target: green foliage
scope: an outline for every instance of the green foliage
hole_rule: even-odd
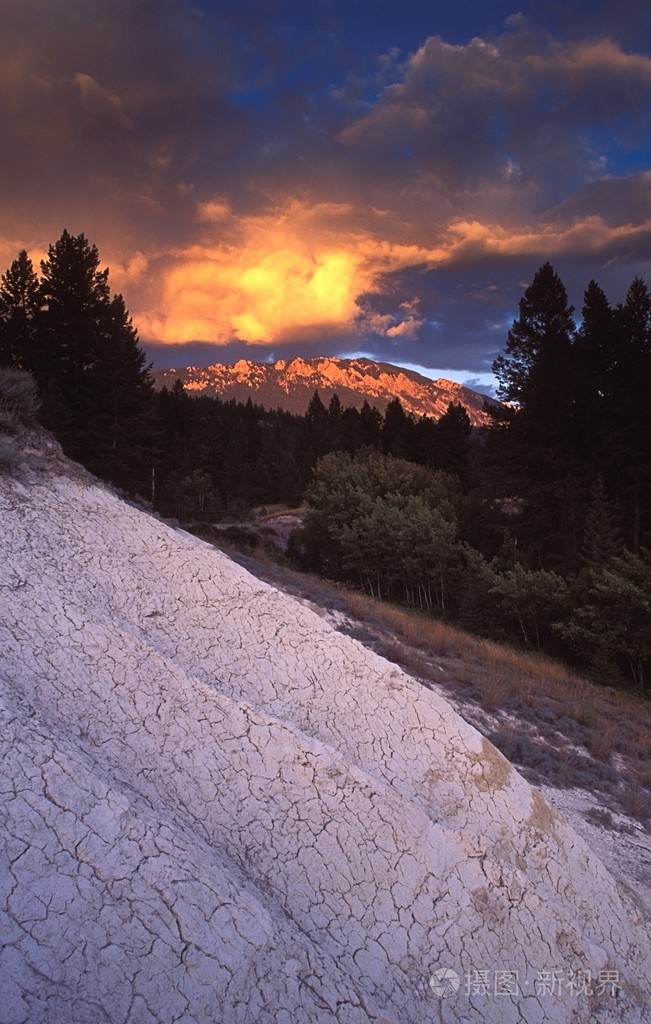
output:
[[[528,570],[518,563],[510,570],[495,574],[494,580],[486,595],[487,601],[491,606],[491,613],[504,631],[504,637],[518,636],[523,644],[541,650],[551,635],[552,624],[567,611],[568,588],[564,579],[555,573],[542,570]]]
[[[558,634],[571,645],[601,681],[618,682],[624,673],[642,688],[650,683],[651,653],[651,556],[645,548],[638,555],[626,550],[601,564],[593,563],[580,574],[574,586],[571,616],[556,627]]]
[[[21,457],[20,450],[14,441],[6,437],[0,437],[0,474],[10,475],[17,469],[21,462]]]
[[[333,578],[350,580],[375,596],[395,599],[424,608],[446,610],[452,576],[459,563],[457,544],[456,507],[460,488],[453,480],[403,460],[367,451],[353,458],[347,453],[329,454],[319,461],[306,496],[308,507],[300,534],[294,540],[294,548],[300,547],[306,563]]]
[[[458,593],[458,619],[464,627],[486,636],[515,643],[538,650],[547,648],[555,635],[554,624],[568,612],[568,585],[563,578],[552,572],[527,569],[516,561],[510,568],[501,567],[497,559],[488,561],[477,551],[466,545],[463,552],[464,570]]]
[[[34,424],[39,408],[38,390],[35,382],[29,373],[10,367],[0,367],[0,472],[7,475],[13,473],[22,462],[21,449],[15,438],[10,436],[16,433],[21,425],[29,426]]]
[[[441,508],[432,508],[423,496],[388,494],[384,496],[362,496],[355,515],[344,527],[339,540],[341,551],[341,566],[346,577],[353,580],[373,596],[395,600],[429,610],[435,608],[442,612],[447,611],[451,575],[459,563],[456,524]]]
[[[0,368],[0,430],[6,432],[13,432],[19,424],[29,425],[35,423],[39,407],[38,389],[32,376],[27,372],[9,367]]]

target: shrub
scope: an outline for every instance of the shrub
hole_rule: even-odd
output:
[[[34,423],[39,409],[39,401],[37,385],[30,373],[13,368],[5,367],[0,369],[0,428],[6,432],[12,432],[20,424],[30,425]]]
[[[11,474],[17,467],[20,462],[20,453],[17,447],[13,441],[7,438],[0,438],[0,474]]]

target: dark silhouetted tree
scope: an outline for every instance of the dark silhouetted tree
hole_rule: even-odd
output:
[[[579,439],[579,453],[583,462],[591,464],[594,471],[600,471],[603,466],[605,438],[607,434],[612,376],[616,354],[616,325],[615,316],[605,294],[595,281],[591,281],[585,291],[581,325],[576,335],[573,347],[576,387],[576,420]]]
[[[602,476],[598,475],[593,485],[590,504],[586,515],[580,554],[581,563],[593,567],[602,566],[610,559],[622,553],[623,543],[616,519],[614,506],[609,499]]]
[[[304,421],[303,455],[311,467],[317,459],[328,451],[328,441],[329,419],[328,411],[323,402],[317,389],[310,400]]]
[[[472,425],[467,411],[461,403],[450,403],[446,412],[437,423],[434,438],[434,444],[430,452],[429,465],[433,468],[455,473],[463,482],[467,479],[469,468],[468,460],[470,437],[472,430]]]
[[[26,250],[22,250],[0,280],[0,365],[9,366],[19,369],[29,369],[36,377],[35,352],[35,342],[38,315],[41,307],[40,289],[38,279]],[[41,368],[41,377],[45,368]]]
[[[610,374],[608,421],[606,448],[607,473],[612,482],[617,504],[622,511],[627,528],[627,542],[636,553],[651,535],[651,403],[648,398],[651,393],[651,296],[647,287],[639,277],[630,286],[624,304],[616,308],[617,334],[615,356]]]
[[[395,398],[389,402],[385,411],[381,434],[381,442],[383,452],[399,458],[411,458],[414,445],[414,421],[405,411],[399,399]]]
[[[328,408],[327,441],[327,450],[330,451],[342,450],[342,408],[340,400],[335,392],[330,400]]]
[[[519,304],[519,316],[509,333],[505,353],[494,362],[493,369],[499,383],[499,396],[517,406],[499,429],[500,443],[492,450],[497,459],[497,472],[510,478],[513,493],[525,503],[520,529],[522,542],[529,549],[532,562],[563,569],[570,569],[576,561],[580,512],[580,482],[577,463],[575,410],[576,382],[572,343],[575,328],[565,287],[549,262],[538,271]]]
[[[361,446],[368,446],[375,449],[379,449],[381,443],[382,417],[378,409],[374,406],[370,406],[367,400],[364,400],[360,413],[361,433]]]
[[[97,247],[89,243],[83,234],[74,237],[65,229],[59,240],[49,247],[47,259],[41,262],[42,277],[40,291],[42,307],[39,317],[35,374],[39,380],[40,367],[48,366],[47,378],[40,376],[45,424],[56,433],[68,454],[82,462],[95,473],[131,490],[147,488],[155,453],[152,414],[152,381],[134,328],[121,295],[111,296],[108,280],[108,269],[101,269]]]

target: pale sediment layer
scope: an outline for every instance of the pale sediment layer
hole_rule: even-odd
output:
[[[0,479],[0,678],[2,769],[0,1020],[3,1024],[133,1024],[364,1022],[484,1024],[642,1024],[651,1001],[649,939],[641,918],[621,902],[614,880],[586,845],[504,758],[443,700],[326,623],[311,609],[255,579],[207,544],[168,527],[72,472],[50,475],[25,471],[19,480]],[[441,995],[433,974],[454,970],[460,987]]]

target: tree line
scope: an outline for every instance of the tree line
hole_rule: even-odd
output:
[[[312,397],[305,415],[295,415],[280,409],[268,410],[253,404],[208,397],[189,397],[179,380],[169,391],[164,387],[156,397],[160,452],[158,463],[156,505],[159,510],[184,520],[241,515],[254,506],[272,503],[300,505],[319,459],[332,452],[353,454],[365,449],[395,456],[399,453],[416,462],[464,475],[468,471],[471,427],[466,409],[453,403],[438,422],[427,418],[417,421],[405,411],[397,398],[390,403],[383,415],[366,401],[360,409],[342,406],[336,393],[326,408],[317,391]]]
[[[623,303],[612,306],[595,281],[588,284],[578,325],[562,282],[549,262],[542,266],[523,295],[503,352],[493,364],[503,405],[494,408],[490,427],[473,430],[464,407],[452,404],[438,421],[408,415],[397,398],[381,413],[366,402],[362,409],[343,408],[336,394],[326,407],[315,392],[305,416],[207,397],[189,397],[180,383],[157,393],[122,295],[113,295],[96,247],[65,230],[36,271],[24,250],[0,279],[0,365],[30,371],[38,386],[42,422],[57,435],[67,453],[101,477],[150,501],[157,511],[189,523],[242,515],[253,506],[275,502],[307,505],[303,529],[292,539],[291,555],[304,566],[349,582],[373,594],[449,618],[477,632],[565,655],[600,677],[649,684],[651,593],[651,297],[642,279],[634,279]]]
[[[499,383],[499,395],[506,403],[495,417],[495,427],[488,433],[487,472],[492,476],[496,495],[516,497],[521,504],[521,514],[513,523],[520,549],[531,564],[567,572],[578,569],[583,530],[594,487],[603,485],[627,546],[637,554],[651,539],[651,294],[641,278],[634,279],[623,303],[611,306],[599,285],[592,280],[585,291],[581,323],[577,328],[564,285],[549,263],[542,265],[520,302],[519,315],[509,333],[504,353],[492,366]]]

